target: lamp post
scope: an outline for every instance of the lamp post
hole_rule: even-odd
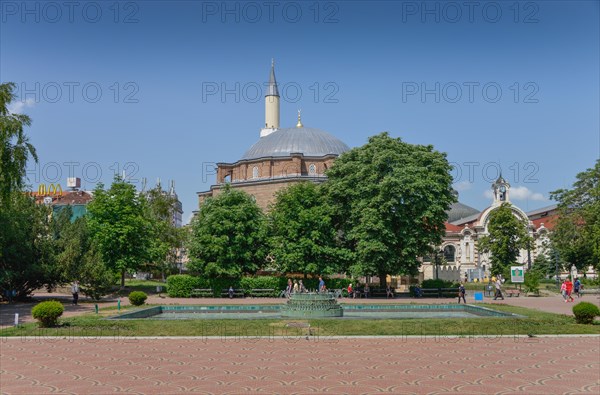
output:
[[[560,287],[559,274],[558,270],[559,256],[558,251],[555,250],[554,253],[555,261],[555,265],[556,283],[557,287]]]

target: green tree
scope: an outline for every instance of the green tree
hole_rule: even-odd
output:
[[[532,239],[528,235],[526,222],[517,218],[514,214],[510,203],[504,203],[489,214],[488,235],[479,238],[478,247],[480,251],[491,253],[491,271],[492,275],[501,275],[507,271],[511,265],[516,265],[521,249],[531,248],[532,244]]]
[[[54,269],[54,254],[50,218],[50,210],[46,205],[37,205],[32,197],[21,192],[14,192],[9,195],[9,202],[0,209],[0,291],[3,293],[14,290],[17,298],[23,298],[27,296],[34,290],[47,285],[51,286],[57,282],[56,273]]]
[[[209,277],[236,277],[244,273],[254,273],[262,266],[265,260],[265,241],[266,227],[264,215],[261,210],[251,196],[244,192],[232,189],[228,184],[219,195],[206,200],[191,225],[192,232],[188,245],[189,260],[188,268]]]
[[[56,264],[55,269],[58,273],[61,283],[70,283],[74,280],[79,280],[82,293],[96,300],[111,292],[113,287],[116,283],[116,274],[105,265],[99,252],[97,245],[93,242],[88,225],[87,217],[80,217],[71,222],[71,208],[67,207],[53,214],[53,222],[55,257]]]
[[[444,224],[447,219],[447,211],[456,198],[452,191],[451,167],[444,154],[434,150],[433,146],[411,145],[398,138],[391,138],[386,132],[369,138],[367,145],[351,150],[341,155],[327,172],[328,180],[325,186],[329,200],[334,212],[335,224],[344,238],[346,245],[354,254],[354,263],[348,268],[353,275],[378,275],[383,287],[387,274],[415,274],[420,264],[418,258],[431,252],[431,245],[439,245],[445,232]]]
[[[94,192],[94,198],[87,206],[89,216],[88,223],[93,241],[99,250],[102,260],[110,270],[120,273],[121,277],[121,287],[124,287],[125,275],[126,271],[136,271],[140,265],[148,261],[150,257],[150,247],[152,232],[150,220],[146,216],[147,212],[145,199],[138,194],[134,186],[117,176],[108,190],[104,190],[104,185],[99,183]]]
[[[147,218],[150,220],[152,236],[150,238],[150,260],[145,266],[147,271],[159,271],[164,279],[166,273],[171,274],[175,271],[178,255],[182,247],[186,234],[185,230],[181,228],[176,228],[172,220],[173,211],[178,201],[176,197],[162,190],[161,186],[159,185],[145,193],[147,201]]]
[[[283,273],[298,272],[306,274],[332,274],[340,271],[342,267],[341,263],[349,258],[349,252],[340,246],[339,240],[331,218],[331,210],[326,203],[318,186],[310,182],[303,182],[281,190],[276,195],[276,199],[269,212],[269,235],[270,253],[274,257],[278,270]]]
[[[24,127],[31,125],[31,119],[27,115],[21,114],[13,114],[8,110],[8,106],[15,98],[14,89],[16,88],[14,83],[0,84],[0,205],[5,207],[11,203],[10,194],[15,191],[20,191],[24,188],[27,161],[30,155],[37,162],[38,158],[35,149],[24,132]]]
[[[572,189],[560,189],[551,193],[551,198],[557,201],[559,216],[555,227],[551,235],[551,239],[555,247],[559,252],[562,260],[574,265],[579,269],[583,269],[591,264],[596,270],[600,270],[600,160],[597,160],[594,167],[578,174]]]

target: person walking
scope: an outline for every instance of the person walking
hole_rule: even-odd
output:
[[[561,283],[560,291],[563,298],[566,303],[567,301],[567,295],[566,280],[563,280],[562,285]]]
[[[79,284],[77,280],[75,280],[72,285],[71,287],[71,291],[73,298],[72,304],[77,306],[78,302]]]
[[[573,288],[573,284],[569,278],[567,278],[566,282],[565,280],[566,289],[566,293],[567,299],[564,301],[569,302],[574,302],[574,300],[571,294],[572,294]]]
[[[574,292],[577,296],[579,299],[581,296],[580,292],[581,288],[581,283],[579,279],[577,278],[576,277],[574,284],[573,283],[574,288]]]
[[[465,287],[463,283],[460,283],[458,291],[458,304],[460,304],[461,298],[461,296],[465,305],[466,303],[466,298],[465,300],[466,291]]]
[[[321,292],[325,292],[325,283],[321,276],[319,276],[318,292],[321,293]]]
[[[297,281],[295,279],[294,281],[293,288],[292,292],[295,294],[299,292],[299,285]]]
[[[503,301],[504,299],[502,292],[502,283],[499,277],[496,281],[495,284],[495,295],[493,300],[497,300],[498,297],[502,298]]]

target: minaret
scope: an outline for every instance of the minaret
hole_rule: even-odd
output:
[[[274,59],[272,62],[269,80],[267,91],[265,97],[265,126],[260,133],[260,137],[266,136],[277,130],[280,126],[280,105],[279,101],[280,99],[274,69]]]

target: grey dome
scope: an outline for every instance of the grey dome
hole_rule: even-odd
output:
[[[480,213],[480,211],[476,209],[466,205],[458,202],[452,204],[448,213],[448,222],[453,222],[470,216],[476,214]]]
[[[331,154],[339,155],[344,152],[349,150],[348,146],[340,140],[328,133],[319,129],[303,127],[298,128],[281,128],[274,132],[262,138],[245,152],[240,160],[246,160],[267,157],[277,157],[288,156],[292,153],[301,153],[305,156],[314,156],[319,157]]]

